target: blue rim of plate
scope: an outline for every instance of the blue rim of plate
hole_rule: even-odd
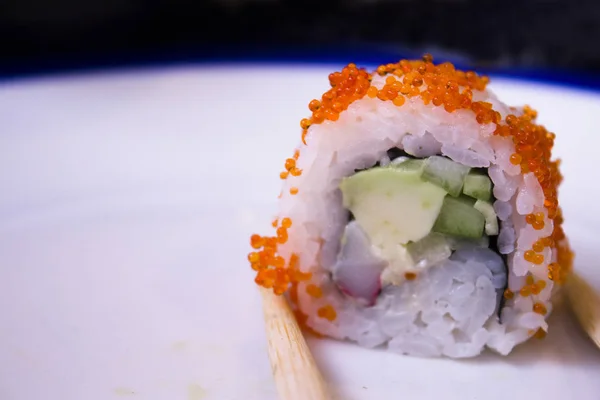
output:
[[[418,51],[401,48],[389,49],[363,45],[348,47],[270,47],[266,48],[248,47],[203,47],[176,51],[115,53],[96,55],[81,55],[74,57],[35,59],[0,65],[0,83],[28,79],[86,73],[146,69],[155,69],[167,67],[188,66],[240,65],[253,66],[275,65],[290,66],[331,66],[338,69],[351,62],[368,69],[378,65],[403,59],[417,59],[427,52],[432,53],[436,62],[451,61],[457,68],[474,71],[493,77],[511,79],[591,91],[600,92],[600,75],[566,69],[498,67],[477,64],[462,56],[445,52],[427,49]]]

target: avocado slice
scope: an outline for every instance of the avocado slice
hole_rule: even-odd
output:
[[[441,210],[432,230],[439,233],[467,238],[478,239],[483,235],[484,227],[486,221],[484,215],[463,198],[455,198],[448,195],[444,200]]]
[[[489,177],[485,175],[474,173],[469,173],[465,178],[463,188],[463,193],[466,195],[476,199],[486,201],[490,201],[492,193],[492,185],[491,181]]]
[[[439,186],[421,180],[421,168],[408,168],[407,164],[404,168],[384,167],[379,167],[359,172],[352,176],[343,179],[340,186],[343,196],[343,205],[352,212],[356,220],[369,237],[373,245],[381,247],[396,247],[400,244],[405,244],[418,241],[426,236],[431,230],[439,214],[447,192]]]

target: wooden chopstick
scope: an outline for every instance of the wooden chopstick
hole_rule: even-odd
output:
[[[284,296],[277,296],[267,289],[260,288],[263,300],[263,308],[268,344],[268,349],[271,366],[277,389],[281,400],[328,400],[332,398],[328,393],[327,387],[302,334],[299,326]]]
[[[568,278],[566,282],[566,290],[570,305],[572,309],[584,330],[595,343],[600,348],[600,295],[580,276],[573,272]]]

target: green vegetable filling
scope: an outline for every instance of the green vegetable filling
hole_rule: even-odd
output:
[[[344,205],[354,216],[357,222],[369,238],[372,245],[379,249],[379,254],[388,260],[396,276],[432,265],[448,257],[458,243],[472,243],[476,245],[487,243],[487,235],[498,235],[497,217],[492,205],[492,183],[488,176],[441,156],[433,156],[423,160],[409,159],[405,161],[362,171],[342,180],[340,185]],[[388,279],[384,273],[382,280]]]

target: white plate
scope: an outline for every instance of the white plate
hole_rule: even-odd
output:
[[[277,398],[267,358],[260,302],[246,258],[249,235],[256,230],[266,232],[279,190],[278,172],[299,138],[298,121],[307,114],[306,104],[325,90],[330,67],[218,67],[177,68],[62,77],[3,83],[0,87],[0,398],[4,400],[69,399],[220,399],[267,400]],[[327,379],[340,399],[567,399],[597,399],[600,392],[600,353],[562,309],[554,315],[547,339],[527,343],[505,358],[490,354],[468,361],[416,359],[327,340],[309,340]],[[594,234],[600,226],[599,188],[594,163],[599,143],[596,121],[600,115],[600,94],[507,80],[494,80],[492,86],[505,101],[515,104],[530,103],[540,111],[540,120],[557,133],[556,154],[564,159],[561,197],[565,210],[567,230],[577,254],[576,267],[600,289],[600,247]]]

